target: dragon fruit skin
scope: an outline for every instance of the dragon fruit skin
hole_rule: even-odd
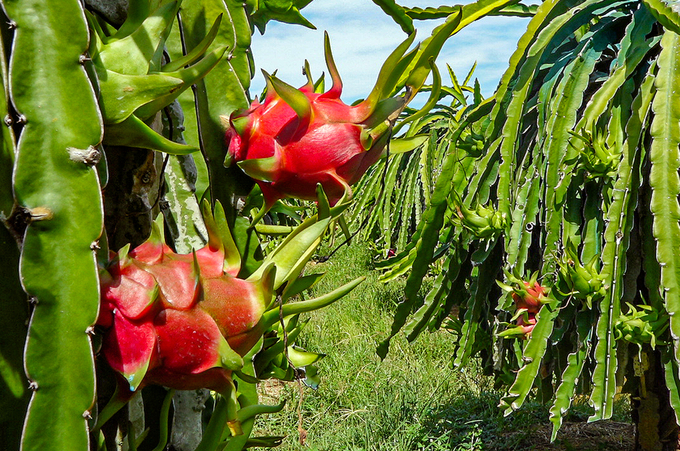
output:
[[[399,97],[384,99],[384,94],[393,88],[387,83],[378,83],[369,97],[357,105],[351,106],[341,102],[342,83],[333,61],[328,40],[326,35],[326,61],[334,84],[326,93],[317,93],[311,80],[298,90],[265,73],[267,80],[267,94],[262,104],[255,100],[247,111],[233,113],[229,119],[226,140],[229,147],[226,164],[236,163],[259,184],[264,196],[266,209],[270,208],[279,198],[290,197],[312,200],[317,199],[317,183],[321,185],[331,203],[335,203],[349,190],[349,186],[358,181],[367,169],[379,159],[389,139],[393,121],[410,99]],[[405,45],[398,49],[402,54],[409,44]],[[396,65],[394,57],[391,65]]]
[[[267,271],[260,280],[253,281],[236,278],[235,269],[225,266],[224,247],[208,245],[192,254],[176,254],[158,238],[163,235],[155,223],[155,230],[150,239],[132,251],[122,250],[113,258],[106,270],[102,270],[101,285],[101,306],[98,325],[105,329],[101,353],[111,367],[126,378],[132,391],[149,384],[158,384],[177,389],[209,388],[221,392],[229,384],[232,370],[240,369],[240,357],[246,354],[259,340],[263,331],[261,318],[272,297],[273,276]]]

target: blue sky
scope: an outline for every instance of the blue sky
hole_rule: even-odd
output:
[[[311,30],[301,26],[270,22],[263,36],[256,31],[252,44],[257,72],[251,88],[253,95],[263,91],[264,81],[260,68],[270,73],[276,71],[279,78],[297,87],[307,82],[301,71],[305,59],[309,60],[314,78],[327,71],[323,56],[323,32],[328,30],[335,60],[344,83],[343,100],[348,103],[366,96],[372,88],[383,61],[406,36],[397,24],[370,0],[315,0],[302,10],[303,15],[316,26],[318,30]],[[450,65],[461,82],[476,61],[475,77],[479,79],[483,93],[487,96],[493,92],[528,21],[522,18],[490,17],[476,22],[449,39],[442,50],[437,62],[446,83],[446,64]],[[431,30],[443,21],[415,21],[417,32],[416,42],[431,35]],[[424,7],[437,4],[423,0],[403,1],[403,5]]]

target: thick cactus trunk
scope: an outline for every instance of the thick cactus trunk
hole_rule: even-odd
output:
[[[666,382],[661,353],[659,350],[652,350],[649,346],[645,346],[642,365],[644,383],[641,383],[639,392],[633,399],[633,406],[632,419],[636,426],[636,444],[635,451],[677,451],[678,447],[678,435],[679,429],[675,419],[675,414],[670,401],[669,390]]]
[[[161,154],[152,150],[113,146],[108,146],[106,151],[109,174],[109,181],[104,191],[106,228],[110,249],[116,251],[129,242],[133,247],[140,244],[149,236],[151,229],[151,223],[159,211],[160,187],[160,176],[163,158]]]

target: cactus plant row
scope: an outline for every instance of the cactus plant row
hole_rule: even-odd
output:
[[[275,446],[280,437],[251,438],[255,415],[277,412],[283,406],[259,404],[256,381],[273,377],[319,385],[315,363],[322,355],[293,345],[305,325],[299,314],[334,303],[361,282],[359,278],[315,299],[299,300],[297,296],[317,281],[319,276],[304,276],[304,267],[327,232],[351,203],[350,185],[379,157],[400,112],[423,85],[444,42],[461,25],[459,10],[429,38],[410,50],[413,34],[388,58],[371,95],[359,107],[348,107],[339,100],[341,85],[326,42],[327,60],[334,84],[326,94],[312,92],[313,83],[298,91],[272,77],[259,121],[244,128],[241,120],[259,110],[248,91],[254,67],[249,45],[255,25],[262,31],[269,19],[309,25],[299,11],[308,2],[245,2],[206,0],[136,0],[113,2],[62,0],[50,2],[3,0],[0,108],[4,117],[0,156],[0,242],[3,266],[1,352],[0,441],[10,449],[72,450],[157,449],[238,450],[251,445]],[[255,224],[273,203],[271,195],[254,218],[236,208],[255,183],[277,183],[280,173],[252,170],[267,154],[248,154],[247,145],[288,122],[295,124],[286,144],[301,147],[299,158],[327,158],[333,163],[315,174],[305,174],[305,192],[282,190],[282,194],[316,199],[317,207],[275,242],[263,246]],[[349,129],[351,137],[330,145],[314,138],[313,132],[325,127]],[[202,413],[180,417],[187,390],[201,389]],[[342,175],[341,189],[327,181],[331,171]],[[351,164],[342,172],[346,147],[352,142]],[[279,133],[268,143],[281,146]],[[241,162],[224,166],[228,156]],[[295,152],[286,146],[276,154]],[[302,174],[304,168],[285,168]],[[389,12],[389,2],[378,2]]]
[[[554,440],[573,399],[585,394],[593,411],[589,421],[611,418],[617,392],[633,393],[633,407],[640,422],[637,437],[642,450],[661,443],[677,444],[679,401],[677,302],[678,272],[678,105],[678,14],[663,1],[552,1],[539,5],[494,95],[468,114],[466,121],[451,127],[450,148],[422,221],[404,251],[386,263],[385,280],[409,272],[405,298],[394,319],[393,334],[403,328],[412,340],[424,329],[434,330],[443,325],[458,336],[458,350],[452,361],[463,366],[475,352],[480,354],[488,372],[508,389],[500,405],[507,415],[520,408],[532,392],[549,405]],[[422,303],[416,295],[429,268],[437,268],[434,285]],[[483,143],[482,151],[474,155],[460,138],[465,133],[477,133]],[[655,409],[657,423],[642,425],[642,415]],[[522,301],[534,290],[541,305],[531,306]],[[482,216],[497,227],[476,227]],[[390,343],[387,338],[378,349],[384,356]],[[463,183],[455,176],[462,171],[467,175]],[[453,305],[460,314],[449,318]],[[478,217],[458,213],[473,211]]]

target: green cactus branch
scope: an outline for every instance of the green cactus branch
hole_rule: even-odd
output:
[[[92,162],[78,158],[75,149],[95,149],[102,137],[102,123],[93,88],[83,66],[88,44],[88,31],[81,3],[75,0],[49,2],[5,1],[4,6],[10,20],[16,24],[10,61],[10,91],[12,103],[24,125],[21,130],[14,173],[14,193],[18,207],[25,211],[30,219],[23,238],[21,258],[21,283],[33,302],[25,354],[25,366],[33,392],[22,438],[24,449],[87,449],[89,445],[87,424],[94,401],[94,364],[90,335],[97,313],[99,286],[95,257],[95,247],[102,230],[103,217],[101,192],[97,173]],[[55,44],[46,47],[45,41]]]

